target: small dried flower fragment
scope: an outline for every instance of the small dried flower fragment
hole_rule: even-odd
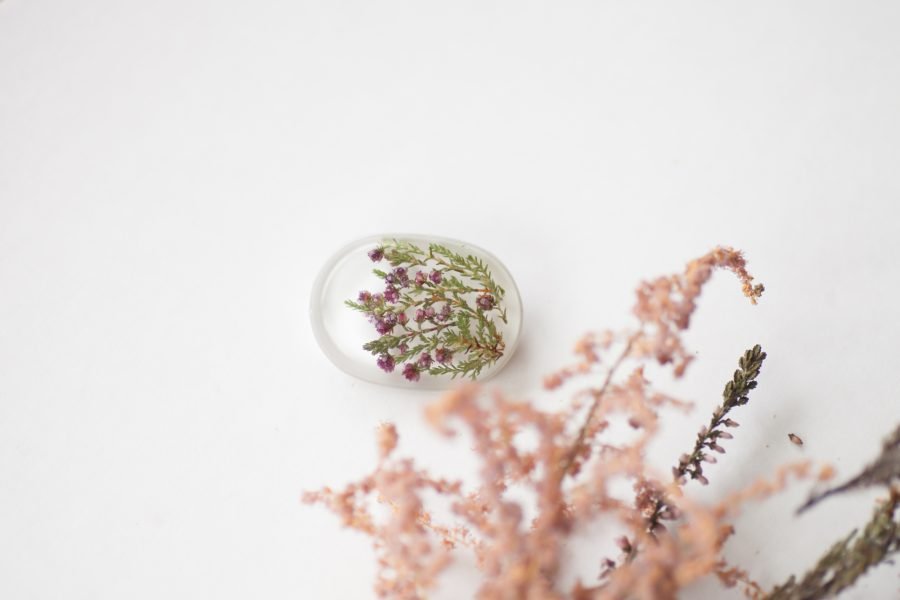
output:
[[[379,457],[383,460],[389,456],[397,446],[398,440],[398,434],[395,426],[391,423],[382,423],[377,430],[377,443],[379,451]]]
[[[494,305],[495,301],[493,296],[489,294],[483,294],[478,297],[476,301],[478,308],[484,311],[487,311],[492,309]]]
[[[452,359],[452,352],[446,348],[441,347],[436,349],[434,355],[434,360],[443,365],[449,363]]]
[[[788,433],[788,437],[791,443],[798,446],[803,446],[804,442],[803,441],[800,437],[793,433]]]
[[[394,358],[388,354],[384,354],[379,356],[376,362],[378,367],[384,371],[388,373],[392,372],[395,367],[395,363]]]
[[[411,382],[418,381],[420,377],[420,373],[418,368],[412,363],[408,363],[404,366],[403,373],[404,378]]]

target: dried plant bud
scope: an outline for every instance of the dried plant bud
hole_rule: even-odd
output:
[[[831,480],[835,475],[835,469],[830,465],[824,465],[821,469],[817,477],[818,481],[822,482]]]
[[[803,446],[804,442],[803,441],[800,437],[793,433],[789,433],[788,436],[789,440],[794,444],[798,446]]]
[[[627,536],[622,536],[618,538],[617,537],[616,542],[617,546],[626,554],[630,554],[633,548],[631,543]]]
[[[379,451],[379,455],[382,460],[388,457],[396,447],[398,442],[398,434],[395,425],[391,423],[381,423],[377,429],[377,443]]]

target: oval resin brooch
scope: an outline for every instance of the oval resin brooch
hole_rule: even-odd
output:
[[[500,371],[515,352],[522,324],[522,302],[514,280],[505,266],[489,252],[462,241],[430,236],[399,234],[366,238],[350,243],[331,257],[314,283],[310,309],[314,337],[328,358],[340,369],[363,380],[388,385],[442,389],[451,387],[456,379],[485,380]]]

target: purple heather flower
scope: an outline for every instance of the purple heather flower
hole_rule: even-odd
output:
[[[395,287],[389,286],[385,289],[384,296],[385,300],[390,303],[396,303],[399,299],[399,292]]]
[[[378,333],[384,335],[389,333],[393,328],[393,326],[388,324],[382,319],[377,319],[375,323],[375,328]]]
[[[393,270],[392,274],[394,282],[401,287],[407,287],[409,284],[409,277],[406,268],[399,266]]]
[[[415,318],[414,318],[416,322],[420,323],[425,320],[426,317],[425,310],[420,308],[421,309],[417,309],[415,314]]]
[[[388,354],[383,354],[378,357],[376,362],[377,366],[384,371],[388,373],[392,372],[394,370],[395,364],[394,358]]]
[[[397,317],[398,321],[399,324],[404,325],[408,322],[408,317],[406,313],[400,312]]]
[[[368,291],[360,291],[358,297],[359,302],[364,304],[369,303],[372,299],[372,294]]]
[[[441,364],[445,364],[452,359],[452,353],[444,348],[439,348],[435,350],[434,359]]]
[[[402,343],[398,346],[398,350],[401,354],[405,354],[408,350],[408,346],[406,343]]]
[[[384,249],[380,247],[368,251],[368,256],[372,262],[379,262],[384,256]]]
[[[430,273],[429,280],[436,285],[441,283],[442,279],[442,272],[438,270],[434,270]]]
[[[382,304],[384,301],[384,295],[379,292],[372,295],[372,301],[376,304]]]
[[[397,279],[394,275],[393,273],[389,273],[385,275],[384,280],[387,284],[392,285],[396,283],[397,283]]]
[[[432,363],[432,358],[430,354],[426,352],[422,354],[419,358],[417,362],[418,366],[423,369],[429,369]]]
[[[444,304],[438,316],[438,320],[442,322],[446,321],[450,318],[451,310],[449,304]]]
[[[403,371],[403,375],[407,380],[412,382],[417,381],[420,379],[419,371],[416,366],[411,363],[407,363],[404,367]]]
[[[398,320],[397,313],[385,312],[382,318],[386,324],[392,327],[397,324]]]
[[[494,297],[490,294],[485,293],[479,296],[476,300],[476,304],[479,309],[487,311],[493,308],[495,301]]]
[[[421,271],[416,272],[415,277],[415,286],[419,287],[423,286],[427,279],[425,272],[420,270]]]
[[[432,306],[428,306],[425,310],[425,318],[430,319],[434,318],[435,314],[435,310]]]

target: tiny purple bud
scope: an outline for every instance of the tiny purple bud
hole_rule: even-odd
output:
[[[477,298],[476,303],[477,307],[482,310],[486,311],[492,309],[495,301],[493,296],[490,294],[482,294]]]
[[[396,313],[386,312],[382,317],[385,323],[386,324],[392,327],[396,325],[398,321],[398,317]]]
[[[395,362],[393,357],[388,354],[383,354],[378,357],[376,362],[377,366],[387,373],[393,372],[395,366]]]
[[[408,316],[404,313],[400,313],[397,318],[399,323],[404,326],[408,321]]]
[[[707,446],[714,451],[720,453],[725,453],[725,449],[717,444],[713,443],[711,443]]]
[[[425,320],[426,316],[425,310],[421,309],[417,309],[415,315],[414,320],[419,323],[420,323]]]
[[[729,418],[722,422],[728,427],[739,427],[739,423]]]
[[[450,318],[451,310],[449,304],[444,304],[438,316],[438,320],[442,322],[446,321]]]
[[[384,280],[387,284],[392,285],[396,283],[397,283],[397,279],[393,273],[388,273],[384,278]]]
[[[420,380],[419,372],[415,365],[411,363],[407,363],[403,370],[403,375],[407,380],[412,382]]]
[[[434,270],[430,273],[429,278],[432,283],[436,285],[440,284],[442,281],[442,272],[438,270]]]
[[[392,330],[393,326],[389,325],[382,319],[377,319],[375,323],[375,328],[378,333],[384,335],[388,333]]]
[[[429,353],[426,352],[421,355],[417,362],[418,366],[424,369],[429,369],[432,363],[432,358]]]
[[[431,319],[435,317],[435,309],[432,307],[434,306],[430,306],[425,309],[425,317],[429,319]]]
[[[694,478],[698,481],[703,485],[708,485],[709,481],[705,476],[701,475],[698,475]]]
[[[364,304],[369,303],[372,299],[372,294],[368,291],[360,291],[358,297],[359,302]]]
[[[399,299],[399,292],[395,287],[389,286],[385,289],[384,296],[385,300],[390,303],[396,303]]]
[[[420,288],[425,283],[427,279],[426,275],[424,271],[418,271],[415,275],[415,285]]]
[[[733,439],[733,435],[727,432],[723,431],[719,431],[717,435],[718,438],[727,439]]]
[[[401,354],[405,354],[408,350],[408,345],[405,343],[401,343],[398,347],[398,349]]]
[[[409,283],[409,279],[407,269],[401,266],[397,266],[393,271],[394,280],[402,287],[407,287]]]
[[[717,459],[714,456],[706,454],[703,454],[701,460],[708,463],[713,464],[717,463]]]
[[[384,256],[384,252],[383,248],[379,247],[369,251],[368,256],[372,262],[379,262]]]
[[[384,295],[379,292],[372,295],[372,301],[376,304],[383,304],[384,300]]]
[[[452,353],[444,348],[437,348],[435,352],[434,358],[438,363],[445,364],[452,359]]]

